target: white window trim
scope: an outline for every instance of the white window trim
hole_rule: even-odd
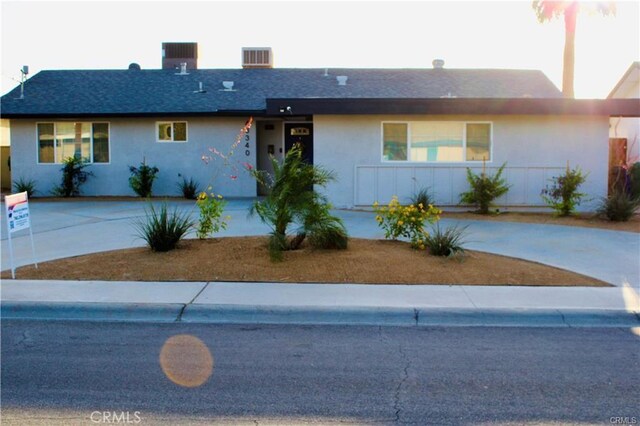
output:
[[[493,151],[494,146],[493,139],[493,121],[469,121],[447,120],[430,120],[418,121],[414,120],[412,121],[382,121],[380,127],[380,157],[382,163],[397,164],[426,164],[435,165],[470,164],[479,164],[483,162],[482,160],[466,160],[467,150],[467,143],[466,134],[467,124],[490,124],[490,136],[489,151],[490,159],[484,162],[488,164],[493,163],[494,152]],[[411,154],[410,150],[412,123],[444,122],[446,121],[455,122],[463,124],[463,161],[415,161],[409,159]],[[407,124],[407,160],[386,160],[384,157],[384,124]]]
[[[188,121],[157,121],[155,125],[155,129],[156,143],[176,143],[180,144],[187,143],[189,139],[188,134],[189,133],[188,126]],[[174,128],[175,123],[185,123],[185,133],[186,139],[183,141],[178,141],[174,140],[175,131]],[[159,137],[159,126],[162,124],[170,124],[172,129],[171,136],[171,140],[161,140]]]
[[[36,135],[36,165],[59,165],[64,163],[56,162],[57,156],[57,123],[66,123],[70,122],[77,123],[90,123],[90,157],[87,164],[102,165],[110,165],[112,156],[111,145],[111,122],[105,121],[90,121],[74,120],[70,121],[61,120],[57,121],[40,121],[35,123]],[[93,124],[107,124],[109,161],[107,162],[93,162],[93,146],[94,142],[93,137]],[[53,124],[53,138],[54,158],[54,162],[40,162],[40,157],[39,153],[40,149],[40,142],[39,138],[38,127],[41,124]]]

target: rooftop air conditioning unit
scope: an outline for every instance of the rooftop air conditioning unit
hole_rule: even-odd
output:
[[[242,48],[242,68],[273,68],[273,55],[271,47],[259,47],[257,48]]]

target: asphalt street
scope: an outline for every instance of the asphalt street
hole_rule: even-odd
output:
[[[132,424],[433,424],[442,425],[571,424],[612,424],[619,419],[640,422],[640,358],[638,330],[619,328],[518,328],[302,326],[260,326],[185,324],[52,322],[3,320],[2,326],[2,425],[49,425],[127,423]]]

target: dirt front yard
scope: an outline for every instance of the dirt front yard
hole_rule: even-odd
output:
[[[382,240],[350,239],[348,250],[341,251],[304,249],[286,252],[284,262],[274,263],[270,261],[267,249],[267,237],[230,237],[205,240],[187,240],[182,242],[179,249],[164,253],[156,253],[147,248],[138,248],[105,252],[41,263],[37,270],[31,266],[17,269],[17,279],[103,280],[134,281],[244,281],[344,283],[507,285],[557,286],[607,286],[604,282],[578,274],[532,262],[469,250],[463,258],[442,258],[428,255],[425,251],[412,250],[408,243]],[[10,278],[10,272],[4,271],[2,279]]]

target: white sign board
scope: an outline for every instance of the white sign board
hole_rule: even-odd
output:
[[[30,219],[28,201],[27,192],[23,192],[18,194],[8,195],[5,197],[5,201],[8,226],[8,232],[13,233],[30,227]]]
[[[14,232],[26,229],[29,229],[33,258],[36,269],[38,266],[35,257],[35,250],[31,226],[27,192],[14,194],[5,196],[6,216],[7,220],[8,238],[10,257],[12,276],[15,280],[15,271],[13,255],[13,244],[11,236]]]

